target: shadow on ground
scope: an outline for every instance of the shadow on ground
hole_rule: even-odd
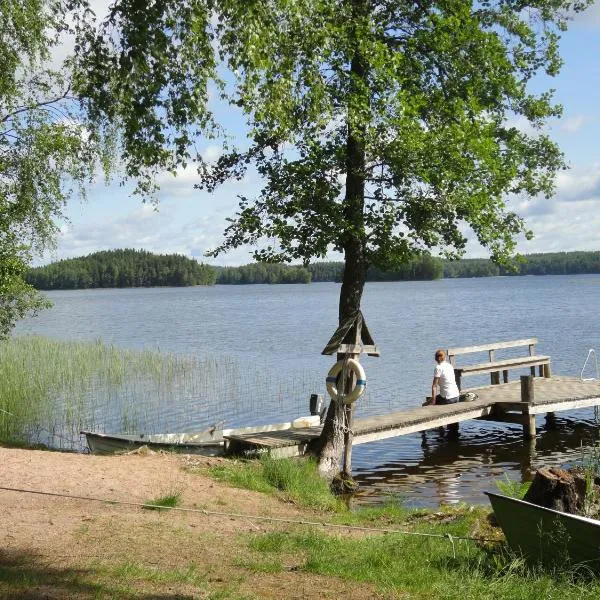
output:
[[[31,552],[9,549],[0,549],[0,599],[5,600],[47,600],[91,598],[125,598],[145,600],[190,600],[192,596],[175,593],[150,593],[141,590],[127,589],[107,583],[107,574],[92,568],[79,569],[73,568],[57,568],[45,564],[42,558]]]

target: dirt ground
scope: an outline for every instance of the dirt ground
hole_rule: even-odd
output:
[[[208,466],[222,459],[157,453],[104,456],[0,448],[0,598],[40,599],[45,598],[138,598],[164,600],[179,598],[378,598],[373,588],[302,572],[298,567],[302,558],[292,556],[281,572],[261,572],[249,562],[248,536],[291,526],[259,520],[251,516],[307,518],[311,515],[273,497],[225,486],[204,475],[190,472],[186,467]],[[145,510],[134,504],[111,504],[107,502],[142,503],[173,493],[181,494],[180,507],[193,509],[197,512]],[[232,513],[248,517],[207,514],[201,511]]]

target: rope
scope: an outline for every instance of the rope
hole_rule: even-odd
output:
[[[115,500],[93,497],[72,495],[68,494],[29,489],[0,486],[0,490],[22,493],[105,503],[116,505],[128,506],[193,513],[197,513],[210,516],[217,516],[253,520],[276,522],[291,524],[316,526],[335,529],[342,529],[389,534],[398,534],[437,538],[449,539],[452,544],[455,556],[454,540],[461,540],[502,543],[501,540],[463,536],[453,536],[449,534],[439,534],[419,532],[414,532],[403,530],[328,523],[317,521],[311,521],[287,518],[263,516],[210,510],[179,507],[158,507],[154,504]]]

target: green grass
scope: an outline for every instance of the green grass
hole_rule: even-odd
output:
[[[403,506],[400,498],[392,497],[382,506],[349,511],[335,499],[325,486],[322,494],[330,496],[329,502],[293,499],[304,506],[326,508],[329,512],[325,518],[331,524],[394,530],[432,536],[409,535],[402,533],[352,532],[324,526],[318,530],[301,526],[253,536],[248,543],[249,552],[238,562],[239,566],[254,572],[276,573],[286,569],[282,566],[293,562],[294,569],[313,574],[373,585],[386,597],[461,600],[467,599],[550,600],[598,598],[600,593],[600,581],[589,577],[590,573],[566,562],[557,567],[532,566],[507,548],[501,537],[499,530],[492,528],[488,520],[489,510],[482,507],[447,506],[434,510],[410,510]],[[309,461],[263,459],[259,461],[229,461],[209,470],[214,477],[231,485],[274,494],[288,501],[299,480],[310,498],[313,494],[310,473],[318,477],[315,464]]]
[[[600,519],[600,440],[588,448],[582,446],[581,451],[582,454],[580,464],[580,468],[585,479],[586,485],[586,493],[584,507],[584,515]]]
[[[310,509],[325,511],[340,511],[345,509],[343,503],[332,495],[327,484],[317,472],[316,464],[313,460],[273,459],[264,455],[260,460],[248,460],[226,461],[209,469],[209,474],[216,479],[233,486],[276,495],[282,499]]]
[[[600,582],[579,577],[575,569],[550,571],[529,567],[518,557],[508,552],[501,545],[493,551],[484,549],[470,541],[454,540],[454,549],[449,539],[408,536],[399,534],[373,535],[361,537],[332,534],[312,530],[287,533],[269,533],[254,537],[248,545],[254,558],[248,558],[249,563],[272,565],[282,564],[292,556],[300,563],[297,569],[313,574],[375,585],[385,597],[402,598],[463,600],[468,599],[538,600],[542,598],[550,600],[597,598],[600,593]],[[450,525],[415,524],[415,530],[443,535],[465,533],[472,525],[472,515],[466,514]]]
[[[246,368],[230,357],[221,355],[185,356],[162,352],[120,349],[100,342],[66,342],[35,336],[18,336],[0,343],[0,444],[23,446],[43,445],[64,450],[82,450],[82,440],[78,432],[84,429],[126,433],[131,432],[159,433],[167,431],[179,431],[193,423],[198,430],[214,422],[233,419],[240,415],[260,411],[265,404],[279,403],[289,409],[290,398],[296,399],[298,413],[306,409],[305,400],[320,380],[315,373],[296,374],[284,380],[256,364],[252,369]],[[197,423],[200,414],[205,423]]]
[[[49,589],[49,597],[64,598],[74,597],[113,600],[117,598],[124,600],[146,600],[150,598],[179,598],[183,599],[200,597],[207,600],[242,600],[249,597],[239,593],[236,588],[241,580],[234,580],[224,583],[213,583],[207,575],[199,572],[195,564],[191,564],[184,568],[170,568],[152,567],[132,561],[111,566],[102,566],[98,564],[91,564],[84,568],[55,569],[19,564],[0,566],[0,597],[5,598],[31,597],[32,588]],[[173,589],[181,588],[194,590],[194,594],[175,594]],[[40,597],[47,597],[42,591]]]
[[[142,508],[150,510],[157,510],[173,508],[179,506],[181,502],[181,492],[173,492],[155,499],[149,500],[144,502],[144,506]]]

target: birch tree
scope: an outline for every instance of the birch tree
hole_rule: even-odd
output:
[[[211,191],[226,180],[242,178],[250,167],[261,175],[262,189],[253,197],[241,196],[238,210],[230,219],[221,244],[210,253],[214,256],[243,245],[255,245],[254,257],[260,261],[307,262],[325,257],[332,249],[344,254],[345,267],[339,302],[340,324],[360,309],[367,266],[391,269],[424,252],[458,258],[464,251],[469,230],[496,261],[505,261],[514,253],[516,238],[532,236],[522,218],[510,208],[509,197],[551,196],[555,175],[565,165],[558,147],[543,131],[544,122],[561,114],[550,92],[534,93],[529,83],[538,75],[555,76],[561,65],[557,44],[571,13],[585,9],[588,1],[550,0],[283,0],[183,0],[179,2],[116,0],[102,28],[80,40],[80,92],[96,128],[119,126],[122,154],[128,176],[138,179],[141,194],[152,193],[156,173],[194,163],[198,170],[198,187]],[[246,137],[237,144],[222,137],[223,154],[214,164],[206,163],[193,147],[199,137],[221,138],[226,124],[217,121],[211,96],[246,117]],[[319,449],[321,470],[330,476],[336,472],[341,450],[340,406],[330,406]],[[533,134],[511,125],[519,119],[530,124]]]

